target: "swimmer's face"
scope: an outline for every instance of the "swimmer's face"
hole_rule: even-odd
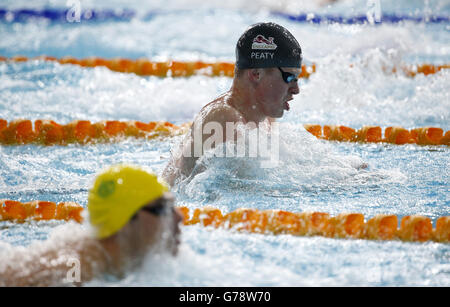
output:
[[[301,72],[301,68],[295,68],[281,67],[279,68],[271,68],[260,70],[262,71],[257,93],[261,108],[265,116],[276,118],[282,117],[285,110],[289,110],[290,107],[288,102],[293,99],[293,96],[299,93],[299,88],[297,80],[290,82],[286,82],[283,78],[282,72],[291,74],[298,76]]]
[[[174,255],[176,255],[178,251],[178,246],[180,242],[180,230],[179,225],[182,220],[182,216],[178,210],[174,206],[174,198],[171,192],[167,192],[159,199],[142,208],[136,215],[135,219],[138,224],[139,237],[141,238],[141,245],[149,247],[161,247],[169,251]]]

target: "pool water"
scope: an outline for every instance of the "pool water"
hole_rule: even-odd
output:
[[[207,167],[205,172],[176,186],[177,205],[192,208],[209,205],[227,212],[244,207],[293,211],[322,211],[333,215],[345,212],[361,212],[368,219],[378,214],[395,214],[400,218],[406,215],[417,214],[429,217],[434,224],[438,217],[450,215],[450,152],[447,146],[433,146],[339,143],[318,140],[303,129],[302,123],[337,124],[358,128],[364,125],[415,127],[432,126],[450,130],[450,70],[443,70],[433,75],[410,78],[401,74],[385,74],[382,67],[395,67],[402,64],[448,64],[450,60],[450,25],[409,23],[372,25],[318,25],[298,23],[270,14],[275,10],[294,14],[305,13],[355,15],[367,11],[366,1],[348,1],[322,6],[310,2],[258,1],[249,4],[239,1],[174,1],[147,2],[82,1],[83,8],[129,8],[140,12],[132,21],[61,23],[37,20],[20,23],[0,21],[0,56],[48,56],[147,58],[156,61],[171,59],[182,61],[234,61],[234,47],[238,38],[248,25],[261,21],[274,21],[288,28],[302,45],[305,65],[316,63],[318,71],[300,82],[300,93],[290,103],[291,109],[280,121],[280,164],[273,168],[259,168],[259,161],[247,159],[221,159],[205,157],[202,161]],[[93,280],[89,285],[236,286],[366,286],[450,286],[450,245],[432,242],[421,243],[389,242],[249,234],[184,225],[180,252],[177,258],[149,255],[142,269],[119,281]],[[113,72],[104,67],[90,68],[39,61],[29,61],[22,63],[0,63],[0,117],[9,121],[20,118],[34,119],[51,119],[61,124],[80,119],[93,121],[110,120],[168,121],[178,124],[190,121],[203,105],[229,89],[232,79],[225,77],[156,78]],[[126,162],[141,165],[160,174],[169,160],[171,149],[182,139],[178,137],[148,141],[131,139],[112,144],[53,146],[0,146],[0,199],[64,201],[75,201],[85,206],[89,189],[98,171],[111,164]],[[0,221],[0,255],[6,258],[21,247],[48,244],[85,226],[52,221],[20,224]],[[381,1],[382,12],[440,15],[449,16],[450,8],[447,1]],[[67,8],[66,1],[35,1],[32,8],[54,7]],[[30,8],[28,1],[5,1],[3,8]],[[368,163],[368,169],[356,170],[354,166],[362,161]]]

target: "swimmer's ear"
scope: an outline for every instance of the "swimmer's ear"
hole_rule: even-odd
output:
[[[258,82],[261,78],[261,74],[260,69],[252,68],[254,69],[248,69],[247,73],[248,75],[249,80],[253,82]]]

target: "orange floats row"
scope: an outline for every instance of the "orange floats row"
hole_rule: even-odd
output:
[[[192,123],[187,123],[177,126],[169,122],[162,121],[145,123],[138,121],[103,121],[95,123],[85,120],[77,120],[64,125],[50,120],[37,120],[33,122],[26,119],[20,119],[9,122],[0,118],[0,144],[9,145],[32,144],[53,145],[64,145],[74,143],[84,144],[100,142],[106,142],[126,137],[145,138],[149,139],[162,136],[171,136],[185,133]],[[377,143],[383,142],[400,145],[405,144],[432,145],[445,145],[450,146],[450,130],[445,133],[442,128],[430,127],[417,128],[409,130],[401,127],[387,127],[384,131],[384,136],[381,126],[365,126],[358,130],[346,126],[332,125],[321,125],[305,124],[305,129],[318,138],[328,140],[348,142]]]
[[[450,145],[450,131],[446,131],[445,135],[443,129],[434,127],[429,127],[417,128],[409,130],[401,127],[387,127],[384,131],[384,135],[381,127],[377,126],[365,126],[358,130],[346,126],[330,125],[324,125],[323,128],[319,125],[306,124],[304,126],[306,130],[318,138],[322,139],[338,141],[351,142],[378,143],[382,142],[400,145],[405,144],[432,145]]]
[[[4,119],[0,119],[0,144],[11,145],[29,144],[56,145],[64,145],[74,143],[85,144],[89,143],[104,142],[123,137],[151,138],[176,135],[184,132],[186,125],[180,127],[168,122],[151,122],[147,123],[136,121],[103,121],[95,123],[83,120],[77,120],[65,125],[59,124],[51,120],[38,120],[34,121],[34,126],[32,121],[24,119],[8,122]]]
[[[10,58],[0,57],[0,61],[24,62],[30,60],[41,60],[58,62],[61,64],[68,64],[79,65],[83,67],[92,67],[103,66],[109,68],[110,70],[125,73],[134,73],[141,76],[176,77],[187,77],[195,75],[218,76],[234,77],[235,64],[226,62],[206,63],[201,61],[191,62],[170,61],[164,62],[153,62],[146,59],[139,59],[135,60],[119,58],[111,59],[106,59],[93,57],[82,59],[77,59],[73,57],[65,57],[58,59],[54,57],[44,56],[29,58],[22,56],[18,56]],[[310,74],[315,72],[315,64],[310,67],[302,66],[302,71],[299,77],[304,78],[308,78]]]
[[[409,77],[414,77],[418,74],[429,75],[434,74],[438,72],[443,69],[449,69],[450,65],[449,64],[439,65],[425,64],[421,64],[423,65],[403,66],[399,68],[395,67],[390,70],[391,73],[395,73],[399,71],[400,71]],[[388,72],[388,69],[384,68],[384,72]]]
[[[196,74],[210,76],[222,76],[233,77],[235,65],[228,62],[206,63],[201,61],[191,62],[170,61],[162,62],[153,62],[146,59],[140,59],[134,60],[121,58],[107,59],[93,57],[82,59],[78,59],[68,56],[60,59],[49,56],[42,56],[31,58],[23,56],[17,56],[10,58],[0,57],[0,62],[4,61],[21,62],[32,60],[54,61],[63,64],[68,64],[79,65],[83,67],[93,67],[102,66],[114,71],[126,73],[134,73],[138,75],[145,76],[172,77],[188,77]],[[394,73],[401,72],[410,77],[414,77],[418,74],[429,75],[437,73],[441,70],[450,68],[449,64],[440,65],[426,64],[403,66],[391,68],[382,68],[387,73]],[[316,65],[313,64],[309,67],[302,65],[302,71],[299,78],[307,78],[316,71]]]
[[[218,208],[206,206],[194,210],[192,216],[188,207],[177,207],[183,217],[183,225],[201,225],[207,227],[220,228],[259,234],[288,234],[298,236],[322,236],[332,238],[351,238],[375,240],[395,240],[423,242],[432,240],[438,242],[450,242],[450,216],[441,217],[437,220],[435,229],[433,229],[431,221],[428,217],[413,215],[403,217],[398,229],[398,217],[394,215],[377,215],[365,222],[363,213],[343,213],[333,217],[323,212],[301,212],[297,213],[280,210],[260,210],[248,208],[240,208],[224,215]],[[11,200],[0,200],[0,221],[17,221],[22,222],[26,220],[73,220],[79,223],[83,221],[82,215],[83,207],[75,202],[62,202],[58,204],[46,201],[33,201],[24,203]]]
[[[225,62],[213,63],[207,63],[199,61],[195,62],[181,62],[177,61],[157,62],[153,62],[146,59],[142,59],[134,60],[118,58],[114,59],[88,58],[79,60],[71,57],[66,57],[64,58],[54,60],[62,64],[70,64],[79,65],[83,67],[92,67],[103,66],[113,71],[125,73],[134,73],[141,76],[175,77],[189,77],[197,74],[211,76],[226,76],[230,77],[234,76],[234,64]]]
[[[79,223],[83,221],[81,214],[83,210],[82,206],[74,202],[62,202],[58,204],[53,202],[43,201],[20,202],[11,200],[0,200],[0,221],[8,221],[12,220],[22,222],[28,219],[39,220],[73,220]]]
[[[297,236],[321,236],[333,238],[352,238],[378,240],[394,240],[423,242],[431,240],[438,242],[450,242],[450,216],[441,217],[437,220],[435,230],[429,218],[416,215],[406,216],[401,219],[400,228],[398,228],[398,217],[394,215],[377,215],[365,222],[363,213],[343,213],[333,217],[327,213],[319,212],[306,212],[296,213],[279,210],[270,210],[260,211],[256,209],[249,209],[241,208],[224,215],[219,209],[211,207],[196,208],[190,218],[188,207],[179,207],[180,212],[184,215],[184,225],[198,225],[229,229],[251,233],[270,234],[289,234]]]

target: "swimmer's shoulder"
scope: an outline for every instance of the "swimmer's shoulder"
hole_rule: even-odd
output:
[[[233,107],[227,103],[226,99],[222,96],[207,104],[207,105],[202,108],[200,115],[205,123],[207,122],[214,121],[222,123],[231,122],[244,122],[244,119],[240,112]]]

